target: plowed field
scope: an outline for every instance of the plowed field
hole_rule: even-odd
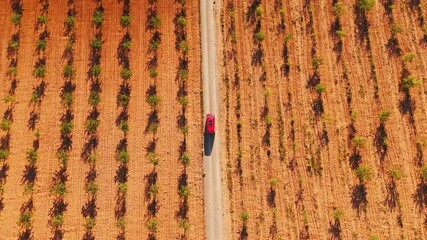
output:
[[[427,133],[426,92],[427,50],[425,17],[427,13],[425,1],[359,1],[374,2],[373,6],[360,5],[358,1],[313,1],[309,0],[281,1],[224,0],[218,18],[222,35],[221,65],[223,66],[221,87],[222,109],[226,158],[223,164],[224,186],[226,192],[225,205],[229,239],[426,239],[426,174],[425,161]]]
[[[1,146],[2,154],[9,153],[2,157],[0,205],[0,239],[137,239],[179,239],[183,237],[198,239],[204,237],[203,210],[202,125],[200,61],[199,1],[188,1],[183,5],[174,1],[133,1],[119,0],[85,1],[62,0],[58,1],[0,0],[0,51],[1,97],[0,110],[2,114]],[[150,76],[152,67],[147,63],[155,57],[157,76]],[[131,40],[130,50],[121,52],[123,39]],[[128,28],[121,22],[121,15],[130,15],[131,20]],[[151,107],[147,99],[154,94],[161,100]],[[158,33],[157,48],[150,50],[150,40]],[[20,24],[15,25],[10,21],[13,14],[21,15]],[[189,50],[185,55],[178,41],[186,40]],[[151,28],[149,23],[153,15],[162,22]],[[102,14],[103,22],[97,24],[94,20],[97,10]],[[186,19],[179,33],[177,19],[180,15]],[[92,41],[97,36],[102,42],[102,48],[97,49]],[[119,102],[122,92],[129,97],[126,106]],[[36,77],[35,69],[39,66],[45,67],[45,73]],[[184,109],[178,100],[184,95],[189,100]],[[156,129],[149,128],[152,115],[156,115]],[[191,161],[184,167],[182,153]],[[94,104],[93,94],[98,94],[100,101]],[[178,193],[183,186],[191,194]],[[182,69],[186,70],[185,79],[179,74]],[[122,69],[131,69],[130,78]],[[64,23],[69,16],[74,18],[73,22]],[[71,97],[73,102],[69,105],[63,103]],[[18,42],[19,46],[10,47],[12,41]],[[93,67],[99,64],[100,76]],[[47,45],[37,47],[42,39]],[[31,159],[29,150],[36,154]],[[47,17],[46,23],[40,16]]]

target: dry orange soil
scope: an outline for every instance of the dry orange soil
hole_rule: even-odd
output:
[[[11,1],[0,0],[0,50],[1,98],[12,97],[13,101],[1,101],[0,110],[10,123],[10,130],[1,130],[2,143],[1,150],[8,151],[8,155],[2,162],[1,172],[0,239],[146,239],[150,237],[154,239],[199,239],[204,237],[203,205],[202,132],[200,61],[199,1],[188,1],[182,6],[174,1],[158,1],[150,4],[146,1],[123,0],[81,1],[66,0],[54,1],[15,0]],[[176,46],[175,17],[185,13],[186,24],[185,33],[189,48],[187,59],[188,74],[185,89],[189,102],[184,113],[189,134],[185,137],[177,120],[183,113],[177,96],[183,95],[179,78],[180,58],[184,54]],[[154,54],[149,51],[149,44],[154,30],[147,28],[149,11],[156,11],[161,20],[161,25],[156,28],[160,35],[160,44],[156,50],[158,75],[154,80],[150,78],[148,62]],[[132,75],[128,80],[122,79],[118,50],[126,32],[131,38],[131,49],[126,55]],[[154,83],[160,100],[155,109],[158,120],[157,132],[153,134],[146,130],[152,108],[145,100]],[[74,72],[71,79],[73,103],[68,109],[61,101],[63,88],[68,80],[64,75],[64,68],[71,60]],[[91,77],[89,68],[97,61],[90,57],[94,55],[89,44],[98,33],[102,40],[102,49],[95,54],[99,59],[101,74],[97,77]],[[95,132],[89,134],[85,129],[87,119],[96,107],[99,126]],[[126,109],[118,105],[117,98],[122,84],[128,86],[130,100]],[[100,84],[99,92],[100,103],[95,107],[88,104],[88,97],[97,80]],[[154,210],[149,206],[155,200],[146,193],[154,172],[158,191],[155,197],[156,205]],[[96,156],[96,163],[89,163],[83,154],[91,136],[98,142],[89,148]],[[117,148],[125,138],[129,161],[123,164],[118,161]],[[65,152],[68,156],[66,168],[58,162],[58,155],[67,136],[71,139]],[[183,198],[179,195],[178,190],[183,181],[189,186],[190,193],[183,212]],[[124,134],[115,122],[123,111],[127,114],[128,131]],[[45,76],[37,78],[33,72],[38,59],[45,59]],[[103,9],[103,24],[97,28],[90,21],[96,9]],[[28,163],[27,150],[33,148],[34,142],[38,142],[36,163]],[[15,33],[19,33],[19,47],[8,55],[8,45]],[[75,11],[75,25],[68,33],[64,21],[70,12]],[[37,52],[36,45],[44,31],[48,32],[46,49]],[[60,129],[65,117],[71,119],[73,127],[70,133],[61,134]],[[66,185],[66,195],[58,196],[51,190],[58,181]],[[37,103],[31,102],[32,92],[42,84],[46,84]],[[129,11],[131,22],[128,28],[120,26],[120,18],[125,11]],[[16,26],[9,20],[14,11],[22,14],[21,24]],[[65,53],[66,45],[73,33],[75,38],[71,57]],[[98,188],[94,196],[85,191],[88,182],[94,182]],[[155,151],[159,162],[155,167],[148,159],[148,151]],[[118,180],[127,184],[127,190],[123,199],[118,190]],[[183,151],[188,153],[190,163],[185,169],[181,162],[181,155]],[[37,24],[39,14],[49,17],[46,24]],[[7,72],[16,58],[16,76]],[[39,116],[32,129],[30,125],[32,111]],[[52,218],[62,214],[62,224],[56,226]],[[34,191],[23,192],[28,183],[34,183]],[[147,227],[151,219],[157,223],[156,229]],[[93,218],[95,225],[91,228],[88,218]],[[148,145],[154,142],[156,146],[154,150]],[[29,175],[26,169],[30,168],[34,171]],[[181,147],[184,141],[186,146],[185,151]],[[16,78],[16,87],[11,86]],[[190,224],[186,231],[185,224]]]
[[[337,0],[319,1],[306,0],[284,1],[223,0],[219,9],[218,23],[222,34],[220,47],[222,72],[221,90],[225,151],[226,158],[223,163],[226,217],[229,239],[426,239],[427,179],[422,180],[421,170],[425,163],[427,132],[426,76],[427,68],[426,3],[422,1],[377,1],[369,11],[362,12],[356,1],[344,0],[339,2],[344,10],[341,16],[333,13]],[[405,80],[417,84],[407,90],[403,84]],[[258,37],[265,40],[257,41],[254,35],[259,32]]]

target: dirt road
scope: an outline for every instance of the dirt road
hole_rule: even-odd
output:
[[[204,140],[205,146],[204,166],[205,176],[204,181],[205,203],[206,238],[214,240],[224,239],[223,222],[222,199],[220,156],[219,148],[220,144],[220,132],[217,126],[215,135],[206,135]],[[215,113],[217,123],[219,122],[219,110],[217,97],[218,93],[217,89],[218,85],[217,79],[216,56],[216,33],[214,4],[214,0],[205,1],[201,1],[201,25],[202,47],[202,68],[204,109],[205,114],[209,112]]]

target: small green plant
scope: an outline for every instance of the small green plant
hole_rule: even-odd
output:
[[[185,69],[181,69],[179,73],[179,75],[182,80],[186,80],[188,77],[188,71]]]
[[[190,187],[187,185],[184,185],[180,186],[180,187],[178,192],[180,197],[186,200],[187,200],[189,195],[190,195]]]
[[[64,215],[61,213],[57,213],[59,214],[56,214],[53,216],[51,221],[54,226],[58,226],[57,227],[62,225],[64,220]]]
[[[32,148],[32,149],[27,150],[27,157],[26,157],[28,161],[30,164],[34,164],[37,161],[38,157],[38,153],[36,149]]]
[[[17,67],[10,67],[7,72],[9,75],[16,75],[17,73],[17,69],[18,71]]]
[[[411,75],[410,75],[406,77],[402,80],[402,87],[406,90],[408,90],[414,87],[419,85],[421,83],[418,79]]]
[[[8,44],[9,48],[16,49],[19,47],[19,42],[14,40],[10,41]]]
[[[92,164],[93,164],[95,163],[97,159],[97,155],[96,152],[92,152],[89,156],[88,158],[88,162]]]
[[[73,122],[69,120],[68,121],[62,122],[60,128],[60,130],[61,134],[65,135],[70,134],[73,128]]]
[[[364,147],[366,142],[365,138],[358,136],[356,136],[352,139],[352,143],[358,148],[362,148]]]
[[[427,165],[425,165],[421,167],[420,170],[420,177],[423,182],[427,182]]]
[[[125,133],[128,133],[126,132],[130,129],[129,128],[128,124],[126,120],[122,120],[119,125],[119,129]]]
[[[92,181],[85,185],[85,192],[92,195],[93,196],[95,196],[98,190],[98,185],[94,182]]]
[[[73,38],[69,38],[67,41],[66,46],[65,44],[65,48],[67,51],[71,51],[73,49],[75,41]]]
[[[90,133],[95,133],[99,125],[100,121],[100,120],[90,117],[92,118],[87,119],[85,123],[85,127],[86,131],[88,131]]]
[[[180,219],[178,222],[178,226],[184,230],[184,231],[188,231],[190,229],[190,225],[186,219]]]
[[[156,219],[154,218],[150,218],[147,224],[147,226],[150,232],[154,232],[153,233],[157,231],[158,223]]]
[[[398,24],[397,23],[393,23],[391,26],[391,33],[393,34],[397,34],[402,32],[402,27]]]
[[[155,167],[158,164],[159,160],[157,154],[156,154],[153,152],[149,152],[147,156],[148,156],[149,162],[153,164]]]
[[[271,126],[272,122],[272,120],[271,116],[267,116],[265,117],[265,121],[267,125],[267,126]]]
[[[37,67],[36,67],[33,72],[34,76],[38,78],[40,78],[45,77],[46,71],[46,67],[45,65],[41,65]]]
[[[284,37],[285,42],[289,42],[292,38],[292,34],[290,33],[286,33]]]
[[[149,49],[150,51],[154,51],[157,50],[160,44],[160,41],[157,39],[152,39],[149,44]]]
[[[1,118],[3,119],[0,122],[0,129],[4,131],[9,132],[11,127],[12,123],[9,119],[5,118]]]
[[[271,178],[269,181],[269,183],[271,187],[275,187],[276,186],[278,182],[277,178]]]
[[[91,92],[88,99],[88,103],[93,106],[97,106],[99,104],[100,100],[100,96],[98,92]]]
[[[42,24],[46,24],[48,21],[48,17],[45,15],[39,15],[37,18],[38,23]]]
[[[120,106],[124,108],[127,108],[129,104],[130,98],[127,94],[119,94],[118,98],[117,100]]]
[[[373,8],[375,4],[375,0],[359,0],[358,2],[358,6],[361,11],[365,12],[369,11]]]
[[[326,85],[325,85],[321,83],[320,83],[316,85],[314,89],[315,89],[316,92],[320,94],[326,91]]]
[[[69,64],[65,66],[63,72],[64,77],[68,78],[72,77],[75,73],[75,69],[74,69],[73,65]]]
[[[12,95],[8,93],[8,95],[7,93],[3,99],[5,104],[6,103],[7,105],[7,103],[11,103],[15,102],[15,98],[14,95]]]
[[[160,17],[157,13],[149,19],[149,24],[148,24],[150,29],[154,29],[160,26],[161,24],[161,19]]]
[[[120,22],[121,26],[125,27],[129,27],[131,22],[131,18],[129,14],[124,14],[126,15],[122,15],[120,18]]]
[[[101,26],[104,20],[103,11],[101,10],[96,10],[93,15],[91,20],[93,24],[97,26]]]
[[[31,102],[36,103],[40,103],[41,99],[41,93],[40,95],[39,91],[36,90],[32,92],[31,97]]]
[[[157,194],[159,190],[159,188],[157,184],[152,184],[149,188],[148,193],[150,197],[155,197]]]
[[[131,48],[131,40],[126,40],[121,44],[123,45],[121,45],[124,50],[129,51]]]
[[[339,18],[340,17],[345,13],[346,9],[346,8],[345,4],[340,1],[339,1],[335,3],[332,9],[333,11],[334,16]]]
[[[35,192],[34,183],[31,182],[24,185],[24,192],[23,190],[24,195],[31,194],[33,194]]]
[[[63,166],[66,166],[67,165],[68,157],[69,157],[67,152],[65,150],[61,150],[56,153],[58,154],[56,154],[60,164]]]
[[[127,164],[129,161],[129,157],[128,153],[126,149],[122,149],[118,154],[118,160],[123,164]]]
[[[150,69],[149,74],[150,78],[156,78],[158,75],[158,73],[156,69]]]
[[[62,104],[67,107],[70,108],[72,106],[74,99],[73,94],[70,92],[65,92],[62,96]]]
[[[182,27],[185,27],[187,23],[187,22],[184,16],[179,16],[177,19],[177,24]]]
[[[182,40],[179,45],[179,46],[181,50],[184,54],[187,54],[189,50],[188,42],[186,40]]]
[[[100,75],[101,73],[101,66],[98,64],[96,64],[92,66],[90,70],[90,73],[94,76],[96,77]]]
[[[65,20],[65,24],[69,27],[71,27],[75,25],[76,19],[74,15],[69,15],[71,16],[67,16],[67,18]]]
[[[18,225],[26,228],[30,228],[32,224],[32,214],[29,210],[22,212],[19,217],[18,224]]]
[[[125,219],[123,216],[118,218],[116,223],[116,227],[120,229],[125,229],[126,223]]]
[[[21,23],[22,15],[22,14],[17,13],[13,13],[10,18],[11,22],[16,25],[19,25]]]
[[[333,213],[333,218],[335,222],[339,222],[342,218],[344,216],[344,212],[340,209],[338,208],[334,210]]]
[[[389,172],[389,176],[394,180],[400,180],[402,177],[402,173],[398,168],[394,167],[390,169]]]
[[[249,215],[247,211],[243,211],[245,212],[242,212],[240,217],[243,222],[246,223],[249,219]]]
[[[0,160],[6,160],[9,155],[9,151],[4,149],[1,149],[0,152]]]
[[[322,63],[322,59],[316,56],[314,56],[312,60],[312,65],[315,70],[317,70],[319,68]]]
[[[131,70],[127,68],[123,68],[120,72],[121,77],[126,80],[130,79],[132,75],[132,71]]]
[[[255,12],[258,17],[262,15],[264,11],[262,7],[260,6],[258,6],[255,11]]]
[[[263,32],[259,31],[258,32],[254,34],[255,39],[260,42],[264,41],[265,39],[265,34]]]
[[[378,240],[380,239],[376,236],[372,236],[368,239],[371,240]]]
[[[99,50],[102,48],[102,40],[99,38],[95,38],[93,39],[92,39],[90,43],[90,47],[94,49]]]
[[[417,55],[415,55],[417,54],[413,52],[409,52],[407,53],[403,56],[403,60],[405,63],[409,62],[411,63],[415,60]]]
[[[346,36],[347,34],[347,32],[345,30],[341,29],[336,31],[336,35],[341,38]]]
[[[178,100],[180,104],[183,108],[186,108],[189,102],[189,100],[187,96],[180,96]]]
[[[181,156],[181,161],[182,163],[185,167],[189,165],[190,161],[190,159],[187,153],[183,153]]]
[[[181,132],[184,133],[182,134],[186,136],[188,133],[188,126],[186,125],[182,127],[181,130]]]
[[[45,50],[47,46],[47,42],[44,40],[39,40],[36,44],[36,50],[41,51],[39,50],[43,51]]]
[[[41,134],[39,130],[40,129],[36,129],[34,132],[34,136],[37,138],[39,138]]]
[[[88,229],[92,229],[95,225],[95,218],[91,217],[86,217],[84,221],[83,226]]]
[[[368,181],[372,178],[373,173],[371,169],[372,168],[370,168],[366,166],[359,166],[356,170],[356,174],[359,179],[362,183],[364,183]]]
[[[389,118],[391,114],[391,110],[387,109],[384,109],[384,111],[383,109],[379,115],[379,117],[380,121],[384,123],[384,122],[388,121]]]
[[[128,188],[128,186],[126,182],[122,183],[124,182],[119,182],[118,185],[118,191],[123,194],[125,194],[127,192]]]
[[[53,188],[52,190],[53,194],[57,196],[61,196],[61,197],[65,195],[67,192],[66,186],[65,183],[61,183],[63,182],[56,184]]]
[[[150,125],[148,127],[148,132],[155,133],[157,132],[158,128],[158,124],[156,123],[150,123]]]
[[[147,102],[151,107],[156,107],[160,101],[160,97],[156,95],[150,95],[149,97],[148,95]]]

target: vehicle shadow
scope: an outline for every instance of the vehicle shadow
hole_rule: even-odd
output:
[[[215,134],[209,134],[205,132],[204,135],[204,155],[206,156],[210,156],[212,152],[215,136]]]

